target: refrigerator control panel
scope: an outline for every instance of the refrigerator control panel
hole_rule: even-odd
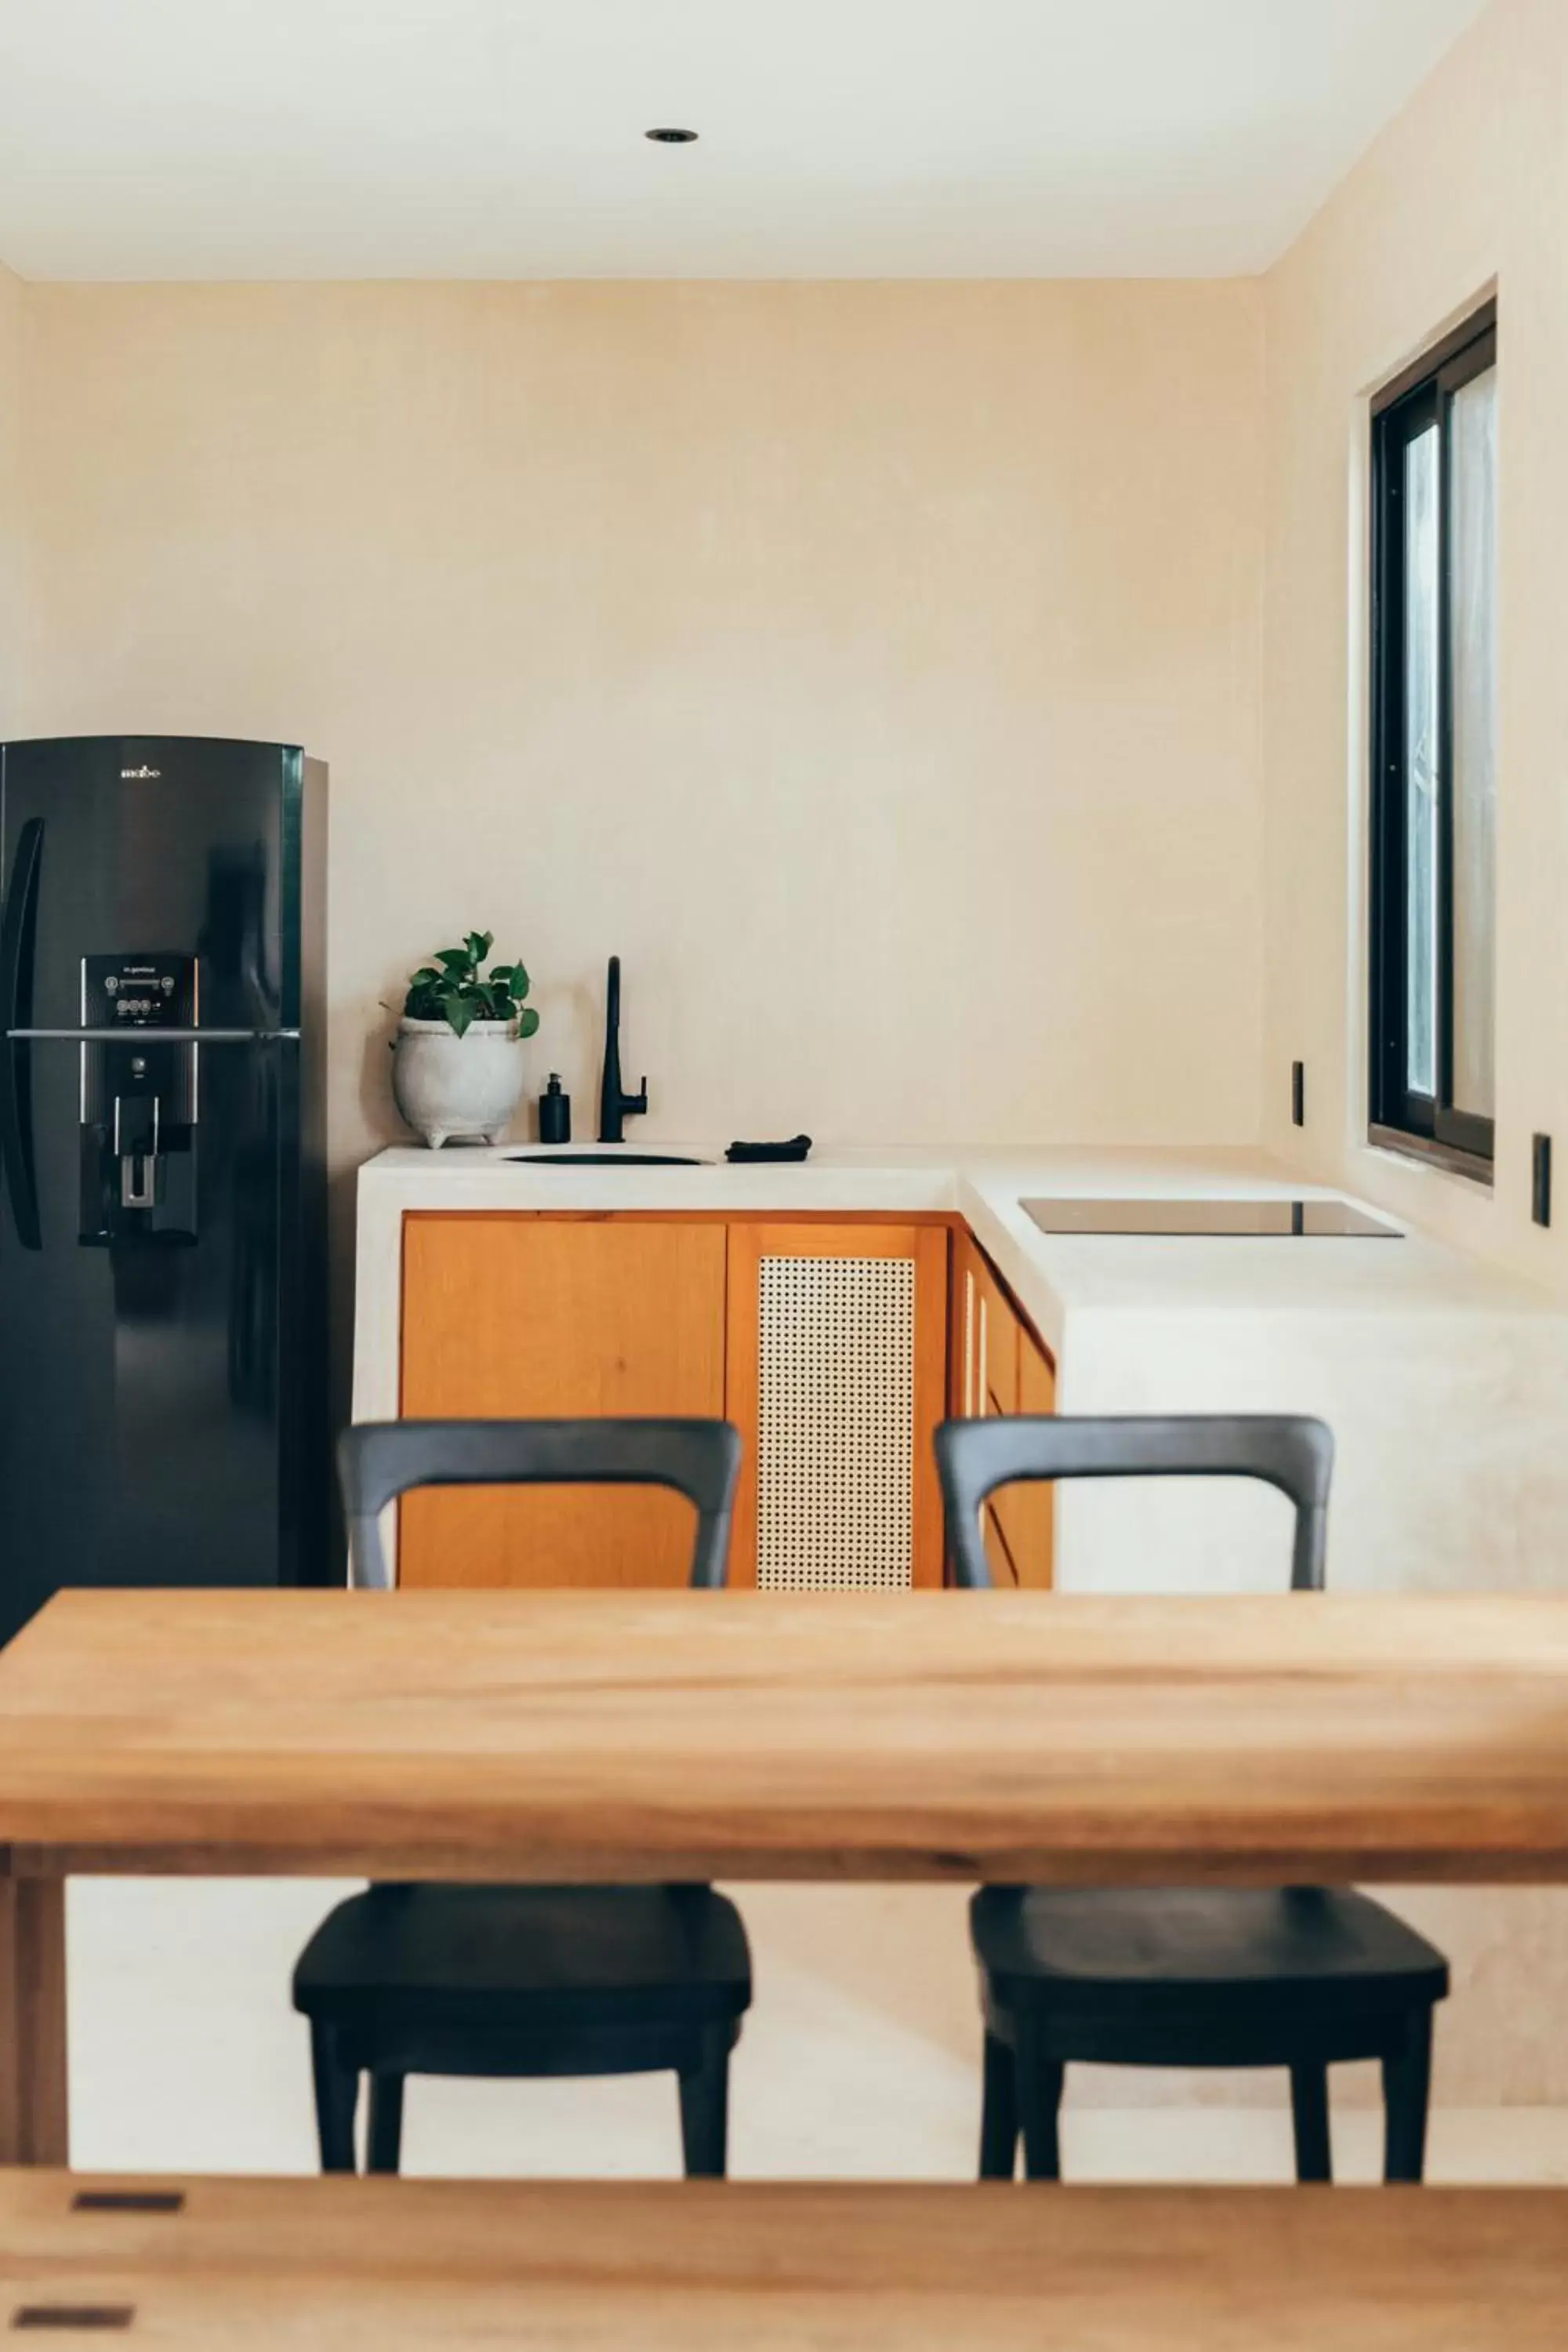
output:
[[[197,960],[191,955],[152,953],[135,956],[87,956],[82,962],[82,1021],[84,1027],[130,1029],[147,1027],[190,1028],[197,1024]]]

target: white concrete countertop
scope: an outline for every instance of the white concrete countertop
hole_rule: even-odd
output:
[[[1563,1317],[1552,1296],[1411,1231],[1400,1245],[1328,1238],[1284,1245],[1272,1239],[1046,1235],[1020,1205],[1030,1197],[1319,1198],[1326,1188],[1300,1182],[1262,1154],[1242,1151],[1047,1150],[1003,1155],[968,1151],[844,1150],[816,1152],[806,1164],[731,1166],[710,1144],[662,1143],[646,1148],[689,1153],[706,1165],[618,1168],[553,1164],[540,1146],[389,1148],[360,1171],[361,1225],[410,1210],[717,1212],[747,1214],[958,1213],[967,1221],[1051,1346],[1064,1343],[1068,1317],[1085,1311],[1293,1313],[1402,1312]]]

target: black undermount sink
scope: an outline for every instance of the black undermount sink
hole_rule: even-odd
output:
[[[507,1155],[513,1162],[532,1166],[594,1166],[607,1167],[697,1166],[712,1164],[689,1155],[626,1151],[623,1150],[575,1150],[546,1147],[533,1151]]]

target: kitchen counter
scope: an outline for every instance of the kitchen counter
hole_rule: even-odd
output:
[[[824,1151],[804,1165],[532,1169],[515,1160],[513,1145],[496,1150],[392,1148],[360,1171],[354,1409],[357,1419],[397,1412],[402,1215],[407,1211],[476,1211],[955,1213],[965,1221],[1058,1360],[1059,1409],[1066,1412],[1307,1411],[1330,1422],[1340,1448],[1331,1528],[1330,1580],[1347,1590],[1546,1589],[1568,1583],[1568,1453],[1560,1437],[1563,1400],[1568,1396],[1568,1312],[1549,1295],[1414,1232],[1400,1242],[1045,1235],[1020,1204],[1037,1195],[1311,1196],[1258,1153],[1051,1150],[1036,1152]],[[1057,1580],[1067,1590],[1276,1589],[1286,1570],[1284,1505],[1271,1492],[1122,1484],[1064,1489],[1058,1498]],[[710,1153],[714,1146],[659,1142],[642,1148]]]

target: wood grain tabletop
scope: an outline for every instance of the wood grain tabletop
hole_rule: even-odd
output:
[[[1568,1598],[1108,1600],[1028,1593],[826,1594],[645,1592],[148,1593],[62,1593],[0,1657],[0,1836],[16,1876],[71,1870],[266,1871],[525,1878],[931,1878],[1120,1883],[1207,1880],[1561,1881],[1568,1878]]]
[[[392,2352],[510,2347],[525,2352],[943,2352],[982,2344],[991,2352],[1556,2352],[1568,2336],[1568,2244],[1563,2192],[1420,2189],[1196,2189],[459,2182],[379,2179],[133,2181],[40,2170],[0,2173],[0,2326],[47,2328],[50,2341],[99,2341],[111,2314],[131,2340],[187,2352],[335,2352],[355,2344]]]

